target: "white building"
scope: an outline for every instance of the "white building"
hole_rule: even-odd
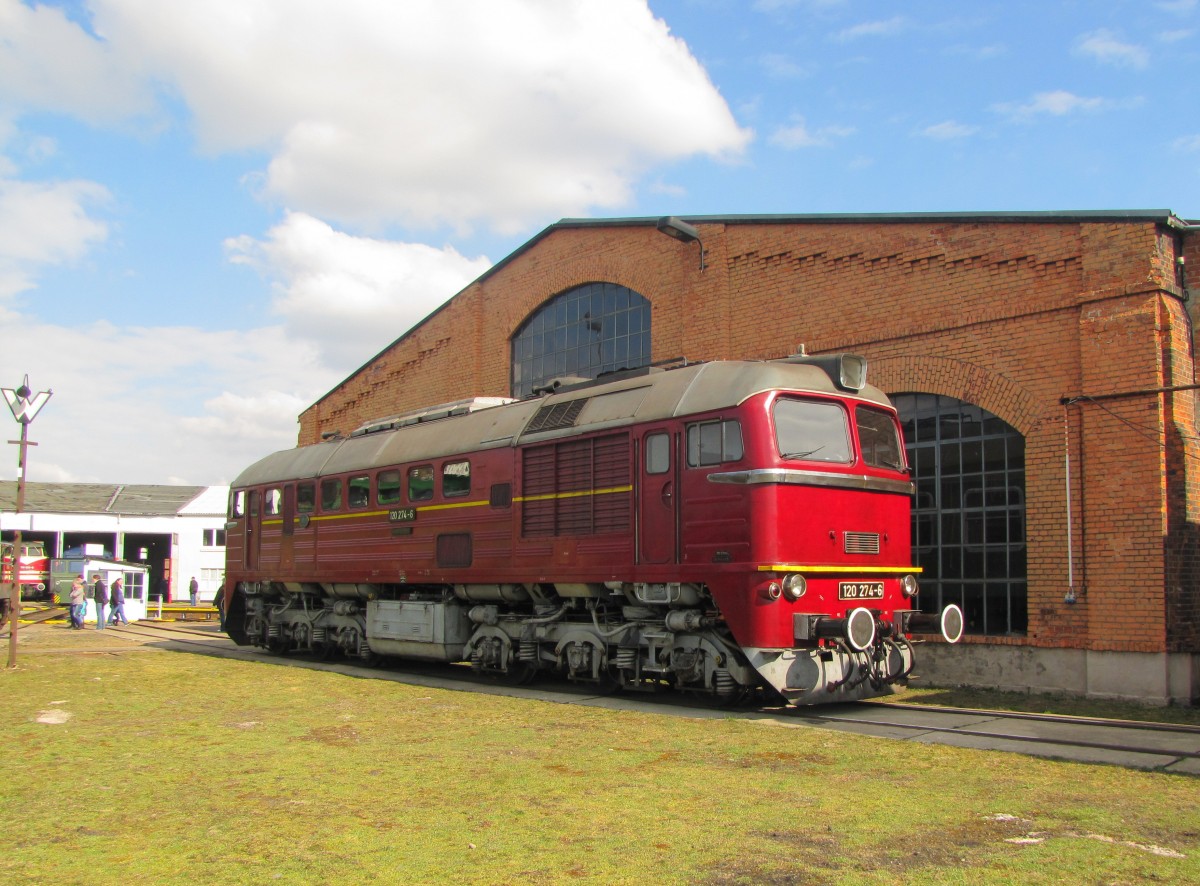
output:
[[[150,567],[150,595],[165,592],[166,601],[187,601],[190,580],[194,576],[200,584],[199,601],[210,602],[223,581],[227,487],[88,484],[27,483],[23,512],[16,513],[16,481],[0,481],[0,538],[11,540],[18,527],[26,541],[41,540],[51,558],[83,545],[102,545],[106,556]]]

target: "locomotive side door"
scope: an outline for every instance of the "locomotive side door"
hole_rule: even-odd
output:
[[[294,525],[296,505],[296,489],[295,484],[289,484],[283,487],[282,514],[282,528],[280,554],[280,568],[286,572],[290,572],[294,565]]]
[[[649,564],[673,563],[678,561],[678,491],[679,483],[678,436],[667,427],[649,429],[643,433],[640,443],[638,514],[638,562]]]
[[[247,512],[245,520],[245,535],[244,566],[249,569],[254,569],[258,567],[261,538],[260,513],[260,491],[251,489],[248,493]]]

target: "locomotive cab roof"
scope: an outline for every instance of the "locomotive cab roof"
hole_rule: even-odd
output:
[[[494,398],[492,403],[460,401],[366,424],[349,437],[272,453],[244,470],[231,485],[241,487],[376,468],[546,440],[590,431],[682,417],[735,407],[757,393],[780,389],[856,398],[886,406],[887,398],[879,389],[865,383],[865,359],[851,355],[794,356],[777,361],[720,361],[697,363],[659,372],[623,374],[614,380],[565,385],[542,397],[516,401]]]

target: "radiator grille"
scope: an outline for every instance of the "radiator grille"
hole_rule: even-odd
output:
[[[567,441],[525,449],[523,455],[523,480],[522,535],[528,537],[594,534],[623,531],[631,527],[630,460],[630,439],[626,433],[603,437]]]
[[[880,537],[878,533],[856,532],[845,532],[844,537],[844,552],[848,554],[867,554],[878,555],[880,548]]]
[[[584,398],[568,402],[545,406],[540,408],[529,423],[525,430],[526,433],[563,429],[573,427],[588,399]]]

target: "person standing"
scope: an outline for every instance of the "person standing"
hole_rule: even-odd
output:
[[[101,574],[96,573],[93,589],[93,594],[97,611],[97,630],[104,629],[106,620],[105,609],[108,603],[108,587]]]
[[[189,587],[190,599],[190,605],[195,608],[198,604],[198,599],[199,585],[197,579],[193,576],[190,581]]]
[[[84,609],[86,602],[86,585],[83,575],[78,575],[73,581],[69,599],[71,628],[81,630],[84,626]]]
[[[110,605],[111,609],[109,619],[109,623],[115,625],[128,625],[128,621],[124,611],[123,579],[119,576],[114,581],[110,590]]]

